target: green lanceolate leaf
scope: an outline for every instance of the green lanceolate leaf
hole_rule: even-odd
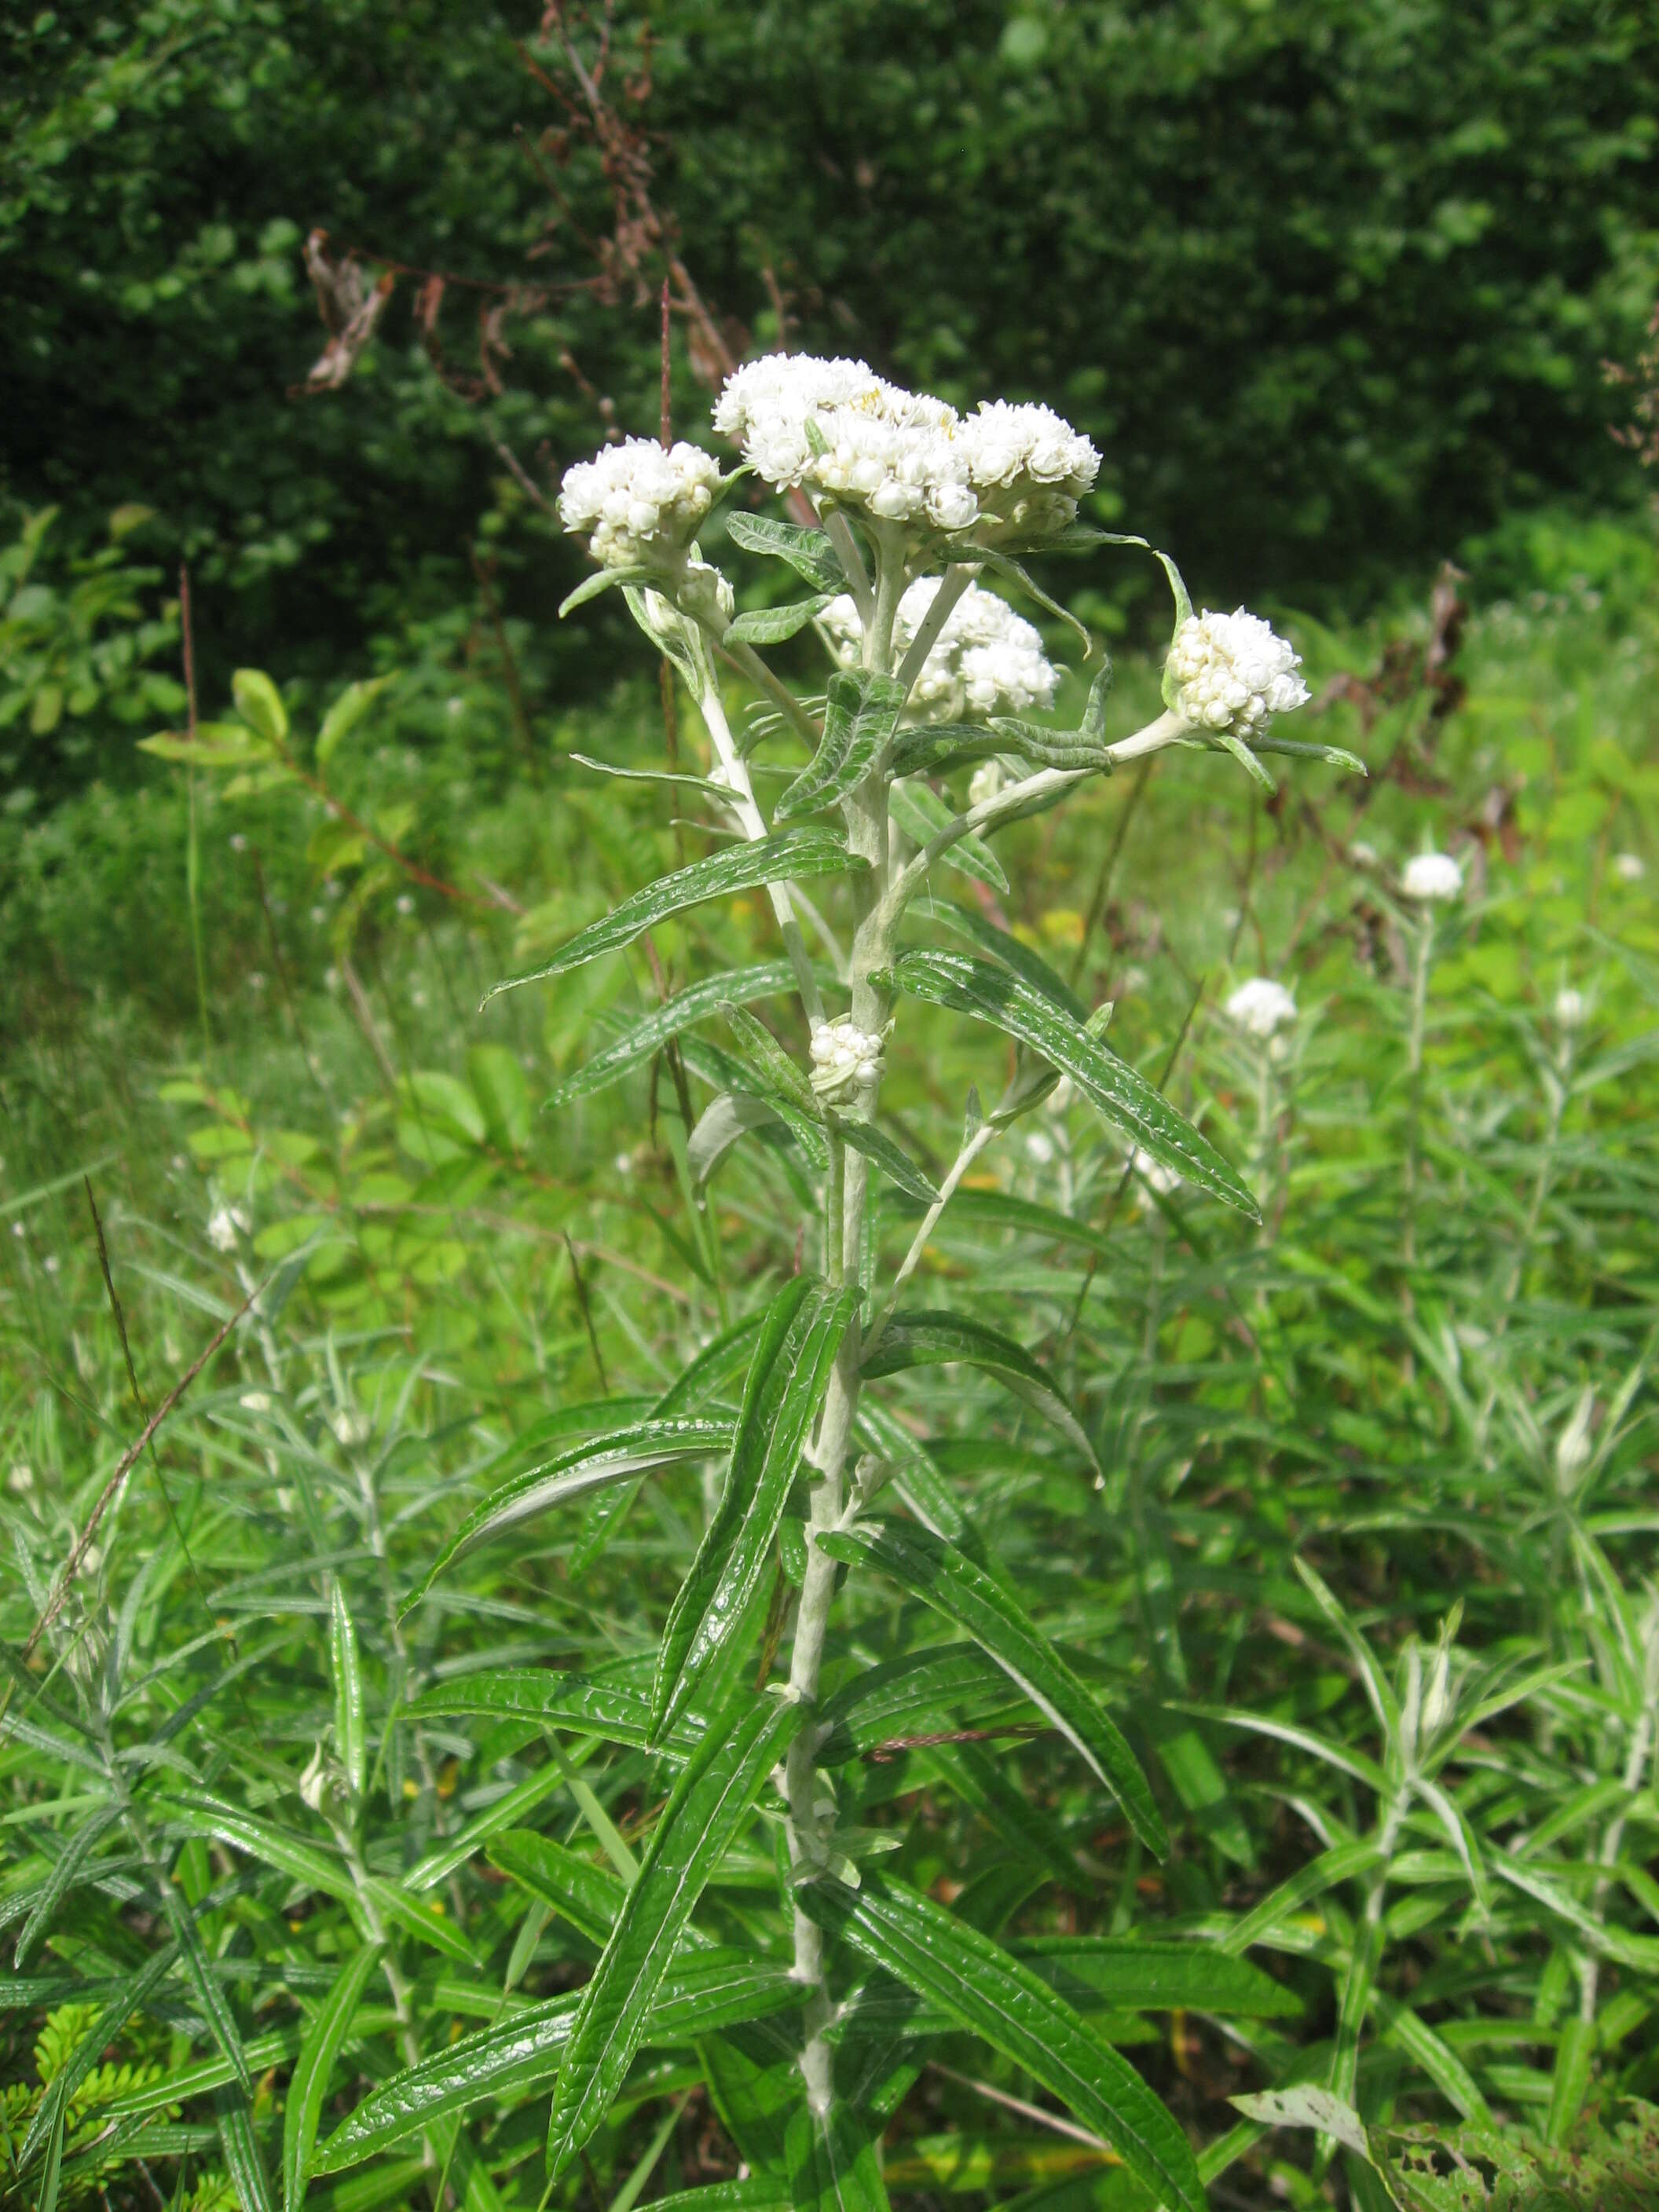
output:
[[[560,620],[612,587],[650,586],[656,573],[643,565],[603,568],[584,579],[562,602],[557,611]]]
[[[653,2200],[650,2212],[793,2212],[787,2181],[781,2177],[753,2175],[747,2179],[711,2184]]]
[[[987,550],[975,556],[990,569],[1008,580],[1053,617],[1067,623],[1083,643],[1085,659],[1093,648],[1093,641],[1088,630],[1072,611],[1042,589],[1019,562],[1004,553]]]
[[[651,1703],[644,1691],[546,1668],[516,1668],[482,1672],[457,1678],[424,1691],[404,1709],[415,1719],[459,1717],[526,1719],[563,1732],[645,1749],[649,1740]],[[672,1757],[688,1757],[702,1735],[702,1723],[688,1711],[668,1730],[659,1748]]]
[[[775,808],[775,820],[784,820],[833,805],[851,792],[870,771],[893,733],[904,698],[896,679],[866,671],[842,671],[829,678],[823,730],[818,750],[806,769],[787,787]]]
[[[615,2097],[641,2041],[653,1998],[702,1890],[744,1822],[770,1770],[787,1749],[804,1716],[800,1704],[758,1698],[737,1699],[708,1735],[677,1781],[601,1959],[585,1990],[556,2088],[549,2130],[548,2161],[554,2176],[589,2137]]]
[[[996,1191],[964,1190],[959,1188],[953,1196],[944,1227],[999,1229],[1044,1241],[1077,1245],[1103,1258],[1111,1255],[1110,1237],[1092,1224],[1038,1202]]]
[[[749,611],[738,615],[726,631],[726,641],[757,646],[780,643],[793,636],[810,622],[816,618],[838,593],[834,590],[824,590],[807,599],[783,605]]]
[[[244,2098],[252,2098],[253,2080],[229,2003],[208,1959],[191,1908],[180,1890],[171,1880],[164,1880],[159,1886],[163,1911],[178,1945],[185,1975],[216,2045],[232,2068]]]
[[[572,2063],[572,2045],[586,1991],[525,2007],[507,2021],[469,2037],[392,2076],[364,2100],[313,2154],[313,2171],[325,2175],[355,2166],[482,2101],[518,2097],[540,2088]],[[783,1966],[711,1947],[677,1964],[658,1987],[633,2048],[646,2041],[672,2046],[688,2042],[704,2029],[759,2018],[799,2002],[799,1989]]]
[[[679,1716],[710,1667],[740,1628],[767,1573],[790,1486],[857,1299],[855,1290],[835,1291],[814,1277],[794,1278],[771,1303],[756,1340],[721,1497],[665,1628],[653,1696],[653,1731],[660,1734]]]
[[[1097,1936],[1030,1938],[1013,1946],[1017,1956],[1082,2010],[1098,2004],[1125,2011],[1195,2009],[1220,2016],[1299,2018],[1304,2008],[1294,1992],[1249,1962],[1227,1955],[1208,1943]]]
[[[617,1874],[592,1863],[563,1844],[532,1830],[514,1830],[492,1838],[487,1850],[491,1863],[514,1878],[599,1947],[611,1937],[628,1891]],[[697,1931],[688,1929],[681,1948],[689,1949]]]
[[[285,2212],[301,2212],[322,2110],[334,2066],[346,2039],[366,1987],[380,1956],[379,1947],[368,1944],[353,1954],[343,1966],[306,2033],[289,2084],[284,2111],[283,2158],[283,2185]]]
[[[1134,1139],[1137,1146],[1195,1185],[1255,1219],[1260,1218],[1253,1195],[1215,1148],[1139,1074],[1015,974],[963,956],[929,951],[909,951],[900,955],[894,971],[900,988],[917,997],[968,1013],[1015,1036],[1066,1073],[1103,1115]]]
[[[82,2081],[135,2012],[139,2011],[179,1961],[177,1944],[170,1941],[158,1947],[142,1967],[117,1984],[62,2068],[54,2076],[14,2158],[17,2172],[26,2172],[55,2135],[61,2140],[61,2122]]]
[[[631,942],[666,916],[709,900],[784,878],[805,880],[855,869],[866,865],[848,853],[835,833],[823,827],[801,826],[756,841],[727,848],[670,873],[628,899],[570,940],[544,965],[497,984],[485,995],[484,1005],[504,991],[565,973]]]
[[[926,1173],[896,1141],[873,1123],[834,1115],[830,1125],[842,1141],[867,1158],[905,1194],[928,1206],[937,1200],[939,1192]]]
[[[366,1776],[366,1740],[363,1687],[356,1635],[351,1615],[337,1577],[333,1579],[331,1595],[331,1657],[335,1693],[335,1726],[336,1750],[354,1798],[362,1796]]]
[[[867,1872],[858,1893],[821,1881],[799,1892],[804,1911],[1030,2074],[1064,2102],[1077,2119],[1111,2145],[1134,2174],[1170,2212],[1206,2212],[1206,2195],[1192,2150],[1180,2125],[1132,2068],[1028,1966],[930,1899],[902,1884]]]
[[[66,1892],[75,1884],[100,1840],[122,1817],[121,1806],[112,1803],[97,1809],[64,1844],[33,1902],[17,1940],[14,1964],[19,1970],[25,1965],[41,1934],[50,1926],[52,1917]]]
[[[644,1420],[586,1442],[544,1465],[529,1469],[494,1492],[468,1515],[403,1607],[405,1613],[418,1603],[444,1571],[473,1548],[525,1520],[595,1488],[647,1471],[712,1455],[728,1448],[732,1432],[729,1422],[700,1417]]]
[[[912,781],[895,781],[890,793],[890,813],[895,824],[915,842],[922,846],[956,817],[956,810],[926,785]],[[1009,892],[1009,882],[990,845],[971,832],[959,839],[941,855],[942,863],[1003,893]]]
[[[1012,970],[1030,987],[1068,1012],[1079,1025],[1087,1023],[1091,1012],[1071,988],[1042,957],[973,906],[955,902],[935,902],[929,909],[929,917],[978,947],[1001,965]]]
[[[236,2193],[236,2201],[244,2212],[276,2212],[264,2160],[246,2099],[228,2087],[215,2094],[216,2116],[226,2166]]]
[[[1251,739],[1251,748],[1255,752],[1313,760],[1365,776],[1370,774],[1364,762],[1356,755],[1341,748],[1319,744],[1279,738],[1270,731]]]
[[[547,1112],[605,1090],[695,1024],[730,1007],[793,989],[794,973],[787,962],[775,962],[729,972],[692,985],[653,1011],[559,1085],[544,1103]]]
[[[793,1137],[810,1164],[820,1173],[828,1167],[829,1150],[821,1126],[787,1100],[738,1091],[720,1092],[705,1109],[687,1140],[687,1159],[693,1183],[699,1191],[708,1182],[729,1153],[745,1134],[758,1131],[768,1133],[768,1140],[781,1146]]]
[[[827,1732],[816,1754],[821,1766],[837,1765],[896,1741],[946,1732],[976,1724],[991,1713],[1003,1711],[1023,1701],[1023,1693],[1003,1670],[974,1644],[960,1644],[923,1649],[861,1670],[818,1708],[819,1721]]]
[[[969,1633],[1040,1711],[1068,1739],[1121,1805],[1140,1841],[1161,1857],[1168,1848],[1164,1828],[1147,1783],[1120,1730],[1003,1583],[951,1544],[926,1529],[884,1521],[817,1538],[829,1556],[847,1562],[864,1559]]]
[[[796,2212],[888,2212],[889,2200],[882,2178],[877,2145],[881,2123],[872,2129],[866,2117],[837,2100],[826,2115],[814,2112],[803,2101],[789,2123],[786,2142],[790,2203]]]
[[[980,724],[927,724],[902,730],[896,734],[890,757],[890,766],[895,778],[949,773],[957,768],[977,763],[1010,749],[990,729]]]
[[[845,591],[846,583],[840,561],[828,536],[823,532],[745,513],[732,513],[726,519],[726,532],[731,539],[744,549],[781,558],[819,590],[833,595]]]
[[[1067,1401],[1038,1364],[1012,1340],[988,1326],[946,1310],[896,1311],[867,1358],[862,1370],[868,1380],[916,1367],[966,1362],[991,1375],[1067,1438],[1094,1469],[1099,1464],[1086,1433]]]

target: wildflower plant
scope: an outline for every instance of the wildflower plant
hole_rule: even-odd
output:
[[[976,1322],[904,1302],[905,1285],[969,1166],[1063,1079],[1128,1140],[1140,1169],[1254,1216],[1252,1192],[1210,1140],[1104,1042],[1104,1024],[1021,942],[969,909],[950,909],[963,943],[942,946],[927,890],[948,865],[1004,883],[990,839],[1126,763],[1180,746],[1228,752],[1263,781],[1262,751],[1333,754],[1281,738],[1275,720],[1306,698],[1290,647],[1252,616],[1194,617],[1175,565],[1161,554],[1177,611],[1161,714],[1114,739],[1102,666],[1075,728],[1036,721],[1059,683],[1041,636],[990,585],[1012,586],[1060,615],[1020,565],[1024,555],[1146,544],[1078,522],[1099,456],[1050,409],[997,403],[967,416],[849,362],[769,356],[733,374],[714,411],[744,464],[724,480],[695,448],[630,440],[568,471],[560,511],[599,565],[564,611],[614,587],[692,695],[714,755],[702,787],[720,845],[632,895],[504,990],[563,976],[699,902],[764,886],[786,962],[695,981],[604,1049],[566,1087],[585,1094],[720,1015],[740,1049],[697,1056],[716,1094],[685,1132],[684,1171],[702,1188],[731,1147],[764,1132],[791,1145],[810,1216],[779,1224],[772,1293],[729,1324],[649,1406],[623,1407],[562,1455],[483,1499],[434,1560],[414,1605],[462,1553],[585,1498],[598,1539],[647,1475],[691,1462],[724,1469],[699,1549],[662,1627],[652,1680],[622,1693],[554,1678],[562,1707],[582,1702],[586,1729],[655,1753],[674,1776],[635,1876],[598,1915],[605,1948],[578,2002],[564,2007],[547,2150],[550,2185],[584,2154],[661,2008],[714,1961],[694,1922],[702,1891],[756,1819],[775,1834],[787,1965],[765,1948],[707,1994],[711,2023],[766,2022],[744,2082],[722,2061],[709,2086],[746,2161],[790,2204],[883,2203],[876,2142],[916,2076],[927,2019],[977,2035],[1048,2087],[1162,2204],[1198,2212],[1205,2191],[1185,2130],[1041,1966],[879,1869],[879,1837],[845,1826],[838,1808],[834,1747],[884,1717],[949,1730],[962,1651],[971,1649],[1069,1745],[1082,1772],[1154,1856],[1166,1839],[1153,1790],[1105,1706],[1034,1621],[1012,1577],[939,1480],[883,1390],[887,1378],[939,1364],[976,1364],[1044,1416],[1091,1476],[1094,1448],[1064,1392],[1016,1341]],[[879,1110],[891,1042],[915,1003],[953,1010],[1012,1042],[1012,1073],[989,1111],[970,1093],[958,1160],[936,1185]],[[966,1638],[822,1697],[837,1588],[847,1575],[882,1577]],[[749,479],[806,496],[816,527],[735,508],[726,526],[732,546],[784,563],[810,587],[791,604],[745,615],[694,534],[714,503]],[[831,663],[821,707],[795,696],[760,651],[816,623]],[[873,1268],[872,1212],[883,1183],[922,1210],[914,1241],[888,1282]],[[541,1853],[519,1870],[546,1900],[574,1912],[568,1874]],[[732,674],[763,697],[764,717],[740,740],[724,687]],[[788,991],[799,1004],[789,1042],[748,1007]],[[767,1683],[795,1583],[786,1680]],[[370,2101],[419,2095],[419,2067]]]

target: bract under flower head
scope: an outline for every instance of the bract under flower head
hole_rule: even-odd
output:
[[[589,537],[592,556],[605,567],[672,566],[678,561],[711,507],[720,482],[719,465],[712,456],[684,441],[666,449],[653,440],[635,437],[603,449],[592,460],[574,464],[564,475],[559,501],[560,518],[567,532]]]
[[[1459,861],[1449,855],[1436,852],[1425,852],[1413,856],[1403,872],[1401,889],[1407,897],[1425,902],[1451,902],[1460,898],[1462,890],[1462,872]]]
[[[970,585],[951,609],[911,691],[907,711],[917,720],[952,720],[968,714],[1015,714],[1052,705],[1059,674],[1046,658],[1040,633],[993,592]],[[894,629],[895,648],[901,659],[922,627],[939,586],[934,578],[912,583],[902,598]],[[862,632],[852,599],[843,594],[825,608],[821,618],[844,665],[858,665]]]
[[[1225,1002],[1224,1012],[1229,1019],[1249,1034],[1262,1039],[1271,1038],[1278,1030],[1296,1019],[1297,1008],[1293,995],[1283,986],[1272,979],[1259,977],[1250,979],[1237,988]]]
[[[1299,657],[1266,621],[1241,608],[1230,616],[1206,610],[1200,617],[1190,617],[1181,625],[1169,653],[1167,669],[1176,688],[1176,708],[1189,724],[1246,737],[1265,727],[1272,714],[1293,710],[1308,701],[1308,688],[1298,674]]]
[[[969,483],[966,455],[958,444],[959,417],[945,402],[907,392],[878,375],[863,362],[802,356],[770,356],[746,364],[728,379],[713,414],[715,429],[738,441],[757,473],[778,489],[800,486],[879,520],[951,532],[965,529],[978,519],[979,504]]]

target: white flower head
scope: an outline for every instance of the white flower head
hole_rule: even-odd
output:
[[[329,1418],[329,1425],[338,1442],[348,1449],[366,1442],[373,1431],[373,1425],[368,1416],[356,1408],[343,1407]]]
[[[1300,658],[1266,621],[1241,608],[1230,616],[1206,611],[1182,623],[1170,652],[1165,669],[1176,691],[1175,708],[1189,725],[1246,737],[1264,729],[1273,714],[1295,710],[1309,699],[1308,687],[1297,673]]]
[[[1291,993],[1282,985],[1268,978],[1256,976],[1239,986],[1225,1002],[1224,1011],[1228,1018],[1246,1033],[1263,1040],[1270,1039],[1280,1028],[1296,1020],[1297,1006]]]
[[[1365,841],[1357,841],[1349,847],[1349,858],[1356,867],[1368,869],[1375,868],[1378,864],[1378,855],[1374,847]]]
[[[720,483],[718,462],[703,450],[682,441],[666,449],[652,439],[635,437],[604,448],[592,460],[574,464],[565,474],[559,499],[559,516],[567,532],[588,537],[592,556],[605,567],[674,565],[708,513]]]
[[[240,1237],[246,1232],[250,1225],[249,1217],[241,1208],[221,1205],[211,1215],[207,1225],[208,1240],[216,1250],[224,1254],[234,1252],[237,1249]]]
[[[34,1475],[32,1468],[27,1462],[18,1462],[12,1466],[7,1475],[7,1489],[12,1495],[27,1496],[34,1488]]]
[[[811,1082],[816,1094],[829,1098],[847,1098],[878,1083],[884,1065],[884,1038],[859,1029],[849,1016],[842,1016],[813,1025],[809,1048],[813,1064]]]
[[[1558,992],[1553,1002],[1553,1013],[1556,1026],[1565,1031],[1575,1030],[1583,1025],[1588,1015],[1588,1005],[1583,994],[1576,988],[1566,987]]]
[[[1007,777],[1000,760],[994,758],[983,763],[975,772],[969,781],[968,796],[970,806],[976,806],[997,797],[1005,787]]]
[[[1412,857],[1402,873],[1401,887],[1406,897],[1426,902],[1453,902],[1461,897],[1464,885],[1461,864],[1449,855],[1436,852],[1424,852]]]
[[[1646,874],[1645,864],[1638,854],[1626,852],[1617,854],[1613,861],[1614,871],[1620,882],[1633,884],[1642,881]]]
[[[242,1392],[238,1401],[242,1408],[256,1414],[267,1413],[271,1410],[273,1400],[268,1393],[256,1389]]]
[[[971,584],[951,610],[913,687],[906,709],[914,720],[951,720],[999,714],[1015,714],[1052,705],[1059,677],[1046,655],[1040,633],[997,594]],[[852,599],[843,593],[828,605],[820,618],[844,666],[857,666],[861,654],[861,626]],[[902,659],[925,622],[939,586],[937,579],[927,578],[910,584],[902,598],[895,621],[894,645]]]
[[[1182,1178],[1177,1171],[1153,1158],[1141,1148],[1136,1147],[1130,1156],[1128,1164],[1137,1176],[1155,1194],[1168,1196],[1182,1185]]]
[[[945,402],[908,392],[876,374],[862,361],[773,354],[746,364],[728,378],[714,411],[714,428],[740,445],[745,459],[766,481],[780,489],[800,486],[879,520],[951,532],[966,529],[979,518],[979,502],[969,483],[967,457],[958,441],[959,416]]]
[[[1048,406],[1038,404],[1014,404],[999,400],[984,404],[960,426],[959,441],[966,454],[968,481],[992,526],[982,534],[993,538],[1048,536],[1062,529],[1074,519],[1078,499],[1094,484],[1102,458],[1091,441]]]

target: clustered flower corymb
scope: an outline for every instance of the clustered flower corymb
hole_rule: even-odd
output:
[[[814,1024],[809,1046],[813,1066],[810,1082],[815,1093],[830,1100],[851,1098],[862,1090],[872,1089],[880,1080],[884,1062],[884,1038],[859,1028],[848,1015]]]
[[[1200,617],[1189,616],[1179,627],[1165,665],[1175,695],[1172,703],[1185,720],[1197,727],[1248,738],[1263,729],[1273,714],[1293,710],[1308,701],[1308,687],[1297,673],[1299,657],[1266,621],[1240,608],[1231,616],[1206,610]]]
[[[965,417],[944,400],[909,392],[878,375],[861,361],[772,354],[743,366],[728,379],[714,410],[714,428],[735,441],[759,475],[777,489],[800,489],[883,521],[949,533],[1049,535],[1074,519],[1077,500],[1094,483],[1101,458],[1089,440],[1046,406],[993,402]]]
[[[718,465],[712,456],[684,441],[665,449],[651,439],[634,437],[603,449],[592,460],[576,464],[565,472],[559,500],[560,519],[567,532],[588,536],[592,556],[605,567],[676,566],[709,512],[722,483]]]
[[[915,720],[950,721],[969,715],[1018,714],[1053,704],[1059,673],[1047,659],[1041,634],[997,594],[971,584],[951,608],[909,694],[906,710]],[[895,656],[902,659],[916,637],[940,588],[939,580],[927,577],[911,584],[902,596],[894,623]],[[860,655],[862,628],[852,599],[844,593],[830,602],[819,617],[843,665],[856,666]]]

